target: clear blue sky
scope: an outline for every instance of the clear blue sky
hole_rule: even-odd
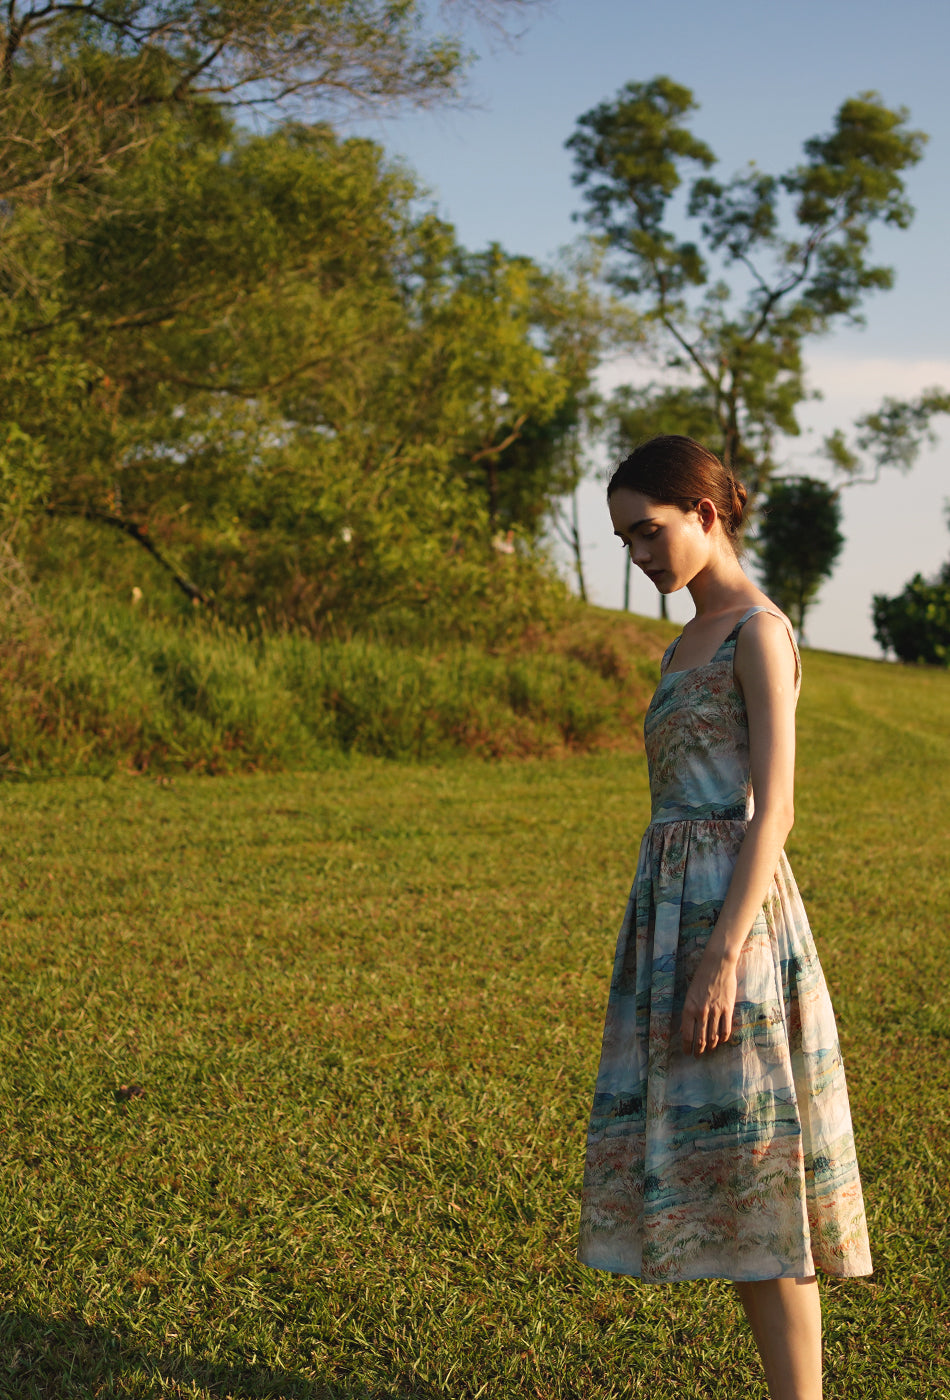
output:
[[[874,88],[889,105],[909,107],[912,124],[931,135],[924,159],[907,181],[917,214],[910,231],[878,234],[873,251],[897,269],[896,289],[869,299],[865,331],[844,330],[815,344],[809,359],[811,383],[825,395],[801,415],[811,432],[784,445],[789,470],[816,470],[812,453],[821,434],[875,405],[884,393],[910,394],[934,382],[950,387],[950,283],[945,266],[950,225],[950,6],[944,1],[808,0],[793,6],[749,0],[669,0],[645,5],[641,0],[555,0],[536,9],[520,41],[505,47],[474,31],[471,40],[481,55],[470,76],[470,106],[360,122],[358,128],[404,158],[429,188],[436,204],[470,249],[498,240],[507,250],[547,260],[580,232],[571,216],[580,206],[564,144],[580,114],[615,93],[623,83],[664,73],[692,88],[700,106],[693,127],[719,156],[724,176],[753,159],[766,170],[781,171],[799,159],[804,138],[826,132],[843,97]],[[941,509],[950,492],[950,422],[944,420],[940,446],[923,457],[908,479],[892,473],[877,486],[845,491],[847,547],[808,624],[809,642],[836,650],[876,654],[869,611],[872,592],[896,593],[914,571],[933,572],[950,553],[950,536]],[[614,607],[621,601],[621,555],[610,532],[599,483],[591,483],[582,493],[586,562],[595,600]],[[654,613],[655,592],[638,578],[633,605]],[[614,367],[611,378],[649,378],[643,366]],[[691,612],[686,596],[673,600],[673,615],[684,620]]]

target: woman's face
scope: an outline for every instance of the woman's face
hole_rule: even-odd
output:
[[[631,559],[663,594],[669,594],[687,585],[710,560],[713,528],[718,517],[710,501],[700,501],[696,509],[685,513],[676,505],[658,503],[640,493],[620,487],[609,498],[609,509],[615,533],[630,551]]]

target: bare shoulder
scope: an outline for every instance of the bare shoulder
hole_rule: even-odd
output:
[[[798,676],[798,660],[792,625],[784,613],[770,604],[770,610],[757,612],[747,620],[739,632],[735,654],[735,672],[743,688],[764,686],[770,689],[790,684],[793,690]]]

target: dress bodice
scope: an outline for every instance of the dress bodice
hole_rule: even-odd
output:
[[[746,612],[707,664],[679,671],[668,669],[679,638],[670,645],[661,664],[661,678],[645,717],[644,732],[649,771],[653,823],[690,820],[746,820],[752,815],[748,719],[744,699],[732,672],[735,648],[741,626],[755,613],[770,610],[757,605]],[[800,661],[796,647],[796,688],[800,674]]]

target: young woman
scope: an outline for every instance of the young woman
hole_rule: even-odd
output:
[[[689,438],[666,435],[643,444],[617,468],[607,489],[614,531],[662,594],[688,587],[697,613],[667,650],[644,726],[653,807],[617,948],[588,1140],[578,1256],[588,1266],[660,1282],[716,1277],[733,1280],[754,1334],[773,1400],[818,1400],[821,1395],[821,1320],[815,1268],[840,1276],[872,1272],[845,1082],[834,1017],[803,906],[782,846],[793,823],[794,721],[801,663],[788,620],[742,571],[736,552],[746,493],[714,455]]]

